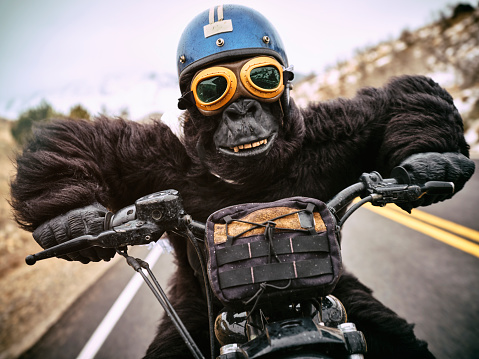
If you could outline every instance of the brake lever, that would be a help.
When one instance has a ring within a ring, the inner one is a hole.
[[[120,248],[126,246],[147,244],[160,238],[164,232],[157,224],[134,220],[113,228],[113,229],[102,232],[97,235],[84,235],[62,243],[26,257],[25,260],[28,265],[33,265],[39,260],[65,255],[96,246],[104,248]]]
[[[110,231],[99,233],[101,234],[97,236],[89,235],[84,235],[62,243],[46,249],[40,252],[26,256],[25,260],[28,265],[34,265],[37,261],[54,257],[65,255],[82,250],[90,248],[96,245],[100,235],[106,236],[116,232]]]
[[[428,194],[433,195],[450,195],[454,194],[455,190],[455,187],[453,182],[436,181],[428,181],[430,182],[426,182],[422,187],[421,185],[421,190]]]

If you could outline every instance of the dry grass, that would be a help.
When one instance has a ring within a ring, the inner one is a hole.
[[[10,122],[1,119],[0,124],[0,168],[2,169],[0,173],[0,278],[8,274],[10,271],[24,263],[23,254],[27,251],[35,250],[38,248],[32,240],[30,234],[19,229],[13,219],[8,201],[9,197],[9,183],[15,171],[12,161],[18,149],[10,133]]]
[[[103,262],[86,265],[79,263],[55,259],[40,262],[32,267],[26,265],[24,259],[28,254],[36,252],[41,249],[32,238],[31,234],[18,228],[13,219],[8,201],[9,197],[9,183],[16,170],[11,161],[18,150],[10,133],[10,122],[0,119],[0,276],[0,359],[15,358],[30,346],[34,344],[41,336],[86,288],[104,273],[112,264]]]

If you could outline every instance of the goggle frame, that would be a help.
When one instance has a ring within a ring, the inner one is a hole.
[[[195,75],[191,84],[191,88],[196,106],[205,115],[213,115],[233,100],[243,95],[246,97],[259,99],[260,101],[272,102],[278,99],[285,89],[283,73],[285,69],[276,59],[266,56],[259,56],[252,58],[211,67],[198,71]],[[197,90],[200,82],[217,76],[221,76],[227,80],[227,87],[223,94],[216,99],[210,102],[204,102],[199,98]],[[263,88],[254,83],[251,77],[251,71],[257,68],[265,67],[270,66],[277,68],[280,77],[278,85],[272,89]],[[240,79],[240,85],[238,82],[238,76]]]

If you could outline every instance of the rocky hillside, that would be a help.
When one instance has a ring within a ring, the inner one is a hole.
[[[415,31],[404,31],[397,40],[381,43],[376,46],[357,52],[356,56],[333,67],[317,75],[311,75],[298,82],[295,86],[292,95],[300,106],[304,106],[310,101],[317,101],[340,97],[352,97],[359,88],[367,86],[380,87],[391,77],[406,74],[419,74],[429,76],[450,92],[455,99],[455,103],[464,118],[467,140],[472,146],[475,152],[479,152],[478,138],[479,124],[479,9],[464,5],[458,5],[450,16]]]

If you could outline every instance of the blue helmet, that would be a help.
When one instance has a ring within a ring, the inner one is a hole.
[[[230,61],[236,58],[263,55],[271,56],[277,59],[284,67],[288,67],[288,61],[283,44],[277,32],[270,22],[261,14],[250,8],[237,5],[224,5],[211,8],[201,13],[192,20],[185,29],[179,41],[177,52],[177,68],[181,86],[183,77],[196,73],[202,67],[221,61]],[[181,88],[182,93],[187,89]]]

